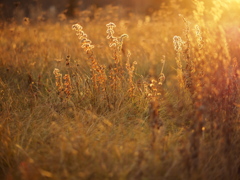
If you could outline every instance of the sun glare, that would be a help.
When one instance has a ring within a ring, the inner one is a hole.
[[[225,0],[226,2],[231,3],[240,3],[240,0]]]

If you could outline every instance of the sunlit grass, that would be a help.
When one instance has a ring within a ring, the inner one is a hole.
[[[240,34],[239,23],[236,19],[239,6],[235,6],[240,1],[215,1],[211,4],[194,1],[193,9],[183,9],[176,0],[168,5],[148,16],[129,14],[121,18],[117,13],[118,8],[109,6],[92,12],[88,10],[79,13],[78,19],[52,22],[36,22],[26,18],[22,23],[12,22],[2,22],[0,34],[0,179],[152,179],[239,179],[240,174],[239,141],[239,66]]]

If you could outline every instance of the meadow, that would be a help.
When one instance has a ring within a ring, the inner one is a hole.
[[[240,25],[239,17],[240,5],[239,0],[225,1],[213,0],[211,5],[206,5],[201,1],[194,1],[191,9],[179,5],[177,0],[172,2],[149,15],[137,14],[120,7],[108,6],[101,8],[93,8],[78,12],[76,19],[68,19],[61,13],[58,20],[45,19],[40,16],[36,18],[23,18],[20,22],[13,18],[11,22],[1,21],[0,28],[0,179],[6,180],[73,179],[140,179],[145,180],[166,179],[240,179],[240,124],[239,115],[240,101],[239,97]]]

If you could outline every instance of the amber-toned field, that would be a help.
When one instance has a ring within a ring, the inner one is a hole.
[[[240,178],[240,124],[239,115],[240,101],[239,97],[240,69],[240,22],[239,18],[240,4],[239,0],[225,1],[212,0],[212,5],[205,6],[201,1],[195,1],[193,9],[185,9],[175,1],[148,16],[125,12],[123,8],[110,6],[78,12],[76,19],[68,19],[61,13],[58,20],[25,18],[20,22],[14,19],[10,22],[4,21],[0,22],[0,179],[7,180],[24,179],[22,180],[59,179],[66,180],[91,179],[95,180],[110,179],[156,180],[164,179],[181,180],[192,179],[228,179],[236,180]]]

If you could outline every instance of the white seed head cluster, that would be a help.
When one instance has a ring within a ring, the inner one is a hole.
[[[123,43],[123,41],[124,39],[130,37],[126,34],[122,34],[120,37],[116,37],[114,36],[114,32],[113,28],[114,28],[117,26],[113,23],[111,22],[106,25],[107,27],[107,32],[106,30],[107,35],[107,39],[111,40],[110,44],[109,42],[109,47],[116,47],[118,51],[121,51]]]
[[[173,42],[175,51],[180,52],[182,51],[182,46],[184,43],[180,36],[174,36],[173,38]]]
[[[87,34],[82,30],[83,28],[82,26],[78,24],[74,24],[72,27],[72,29],[76,31],[76,34],[80,40],[81,44],[82,44],[81,48],[83,48],[86,53],[87,51],[87,53],[93,49],[94,47],[94,45],[90,44],[93,42],[87,38]]]

